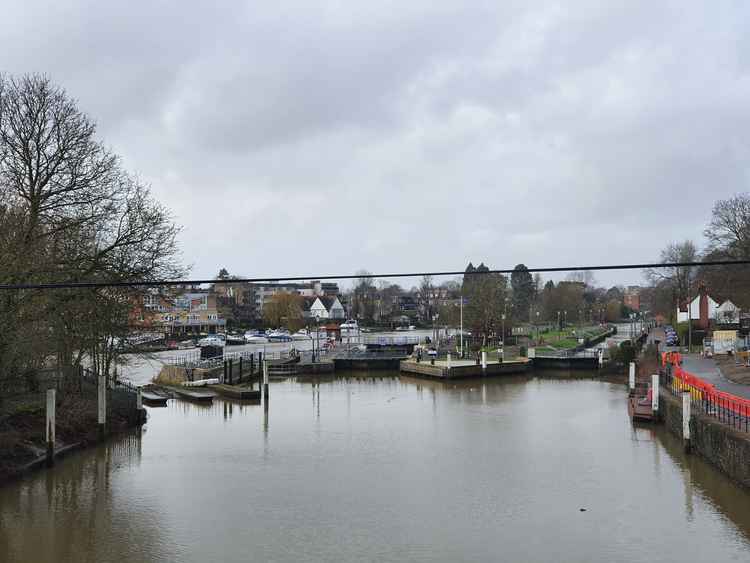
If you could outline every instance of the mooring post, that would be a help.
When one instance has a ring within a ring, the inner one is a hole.
[[[659,406],[659,392],[660,388],[659,379],[659,374],[652,374],[652,411],[655,418],[658,414]]]
[[[487,355],[486,351],[482,351],[481,354],[481,362],[482,370],[485,371],[487,366]]]
[[[98,375],[98,415],[97,419],[99,436],[102,437],[106,434],[106,412],[107,386],[106,377],[103,375]]]
[[[630,362],[629,367],[629,391],[634,391],[635,387],[635,379],[636,367],[635,362]]]
[[[599,348],[598,353],[598,365],[600,369],[602,369],[604,365],[604,352],[602,348]]]
[[[241,383],[242,378],[243,374],[243,358],[241,355],[239,358],[239,372],[238,381]]]
[[[223,377],[221,383],[226,383],[227,381],[228,374],[227,373],[227,361],[225,358],[223,361]]]
[[[55,432],[55,424],[56,389],[48,389],[46,395],[46,446],[47,444],[46,459],[47,465],[51,466],[54,462]]]
[[[232,385],[233,383],[233,359],[229,359],[228,364],[229,384]]]
[[[263,390],[264,408],[268,410],[269,394],[268,374],[267,365],[267,361],[263,361]]]
[[[690,391],[682,391],[682,406],[683,438],[684,451],[690,453],[690,427],[691,405],[691,395]]]
[[[447,369],[449,373],[451,369],[451,355],[449,352],[447,355]]]

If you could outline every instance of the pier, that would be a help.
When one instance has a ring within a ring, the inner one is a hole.
[[[399,368],[402,373],[414,374],[419,377],[425,377],[437,379],[456,379],[524,373],[530,370],[533,364],[528,358],[518,358],[510,361],[490,363],[483,365],[470,360],[436,360],[433,365],[430,361],[417,362],[411,358],[400,362]]]

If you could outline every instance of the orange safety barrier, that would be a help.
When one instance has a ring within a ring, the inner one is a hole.
[[[689,391],[693,399],[704,400],[725,410],[744,417],[750,416],[750,400],[716,389],[713,385],[686,371],[680,365],[681,358],[678,352],[668,352],[663,354],[663,362],[672,364],[672,390]]]

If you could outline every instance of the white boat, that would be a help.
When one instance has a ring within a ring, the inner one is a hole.
[[[405,331],[412,331],[416,330],[416,327],[413,325],[409,325],[408,327],[404,326],[397,327],[395,330],[400,332]]]
[[[269,342],[268,338],[261,334],[247,332],[244,336],[245,342],[251,344],[264,344]]]
[[[239,345],[247,343],[244,337],[245,336],[240,335],[227,335],[226,339],[226,343],[229,345]]]
[[[287,331],[281,330],[276,330],[267,334],[267,337],[270,342],[288,342],[292,340],[292,338]]]
[[[300,330],[293,334],[291,336],[293,341],[306,341],[311,339],[312,338],[308,331],[305,329],[300,329]]]
[[[339,328],[340,328],[341,334],[359,332],[359,326],[356,320],[348,320],[341,324]]]
[[[224,347],[226,342],[218,335],[210,335],[201,339],[197,343],[198,347],[209,347],[207,346]]]

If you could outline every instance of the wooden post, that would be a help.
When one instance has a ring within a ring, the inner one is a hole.
[[[635,377],[636,369],[635,362],[630,362],[629,367],[629,391],[634,391],[635,387]]]
[[[99,375],[98,378],[98,429],[100,437],[104,436],[106,432],[106,415],[107,385],[105,375]]]
[[[652,374],[652,410],[655,417],[658,413],[659,407],[659,392],[660,388],[659,379],[659,374]]]
[[[232,385],[233,383],[233,359],[229,359],[228,362],[228,366],[229,384]]]
[[[690,391],[682,391],[682,411],[683,433],[683,443],[685,452],[690,453],[690,427],[691,405],[691,396]]]
[[[55,433],[55,428],[56,424],[55,419],[56,395],[56,389],[48,389],[46,395],[46,443],[47,447],[46,456],[46,461],[48,466],[53,465],[54,461]]]
[[[487,355],[485,351],[482,351],[481,354],[481,362],[482,370],[485,371],[487,366]]]
[[[603,368],[604,362],[604,350],[601,348],[599,348],[598,353],[598,365],[600,369]]]
[[[241,383],[243,372],[243,358],[241,355],[239,358],[239,370],[238,381]]]
[[[136,403],[136,407],[139,411],[143,409],[142,394],[142,390],[139,386],[139,388],[137,388]]]
[[[263,363],[263,390],[264,408],[268,410],[269,394],[269,389],[268,376],[267,363],[265,360]]]

